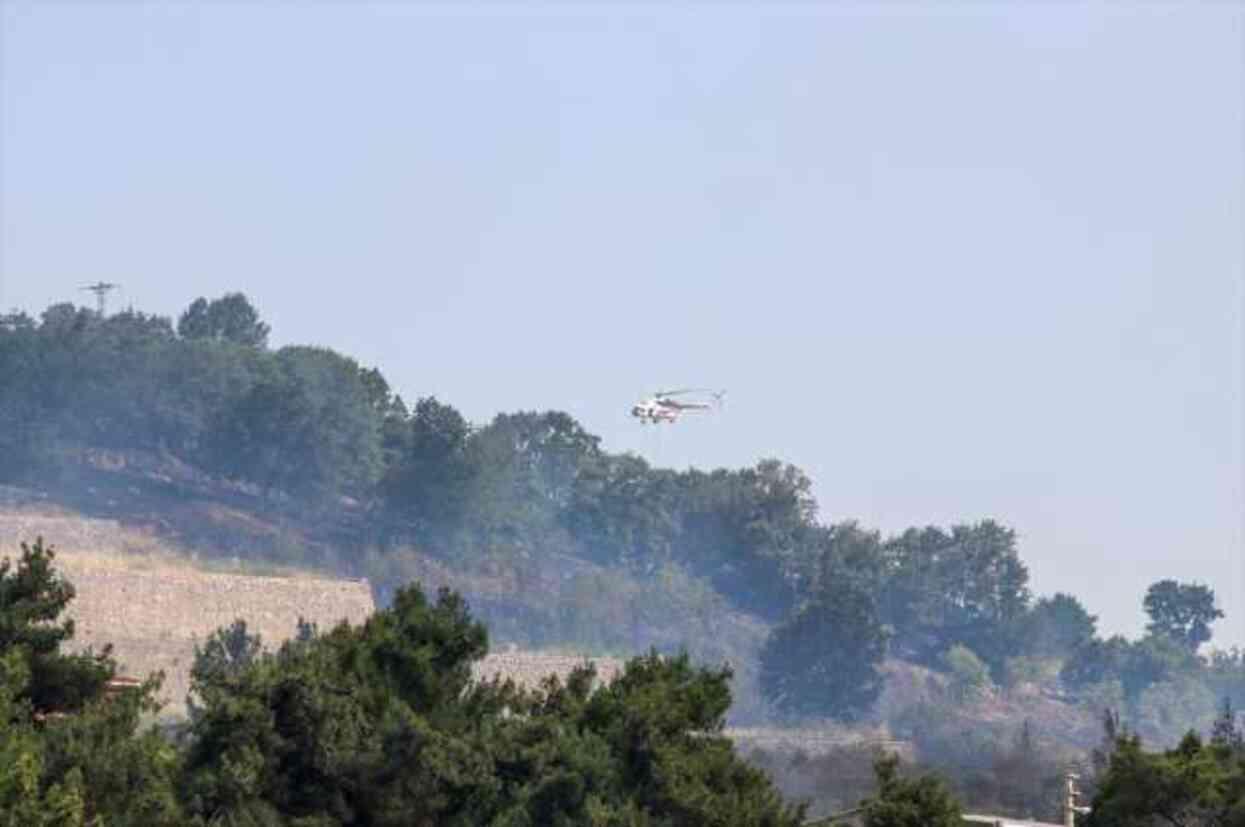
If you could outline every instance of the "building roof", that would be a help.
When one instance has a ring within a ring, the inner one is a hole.
[[[1064,825],[1055,823],[1024,820],[1004,816],[981,814],[964,814],[961,819],[967,824],[977,824],[992,825],[992,827],[1064,827]]]

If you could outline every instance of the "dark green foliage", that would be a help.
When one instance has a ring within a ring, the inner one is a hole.
[[[200,696],[207,696],[214,692],[227,691],[230,682],[237,679],[258,657],[262,650],[262,641],[259,635],[248,632],[246,621],[239,618],[229,627],[216,630],[202,647],[196,644],[194,660],[190,672],[190,679]],[[198,704],[201,699],[193,693],[187,697],[187,709],[192,720],[197,719],[204,709]],[[307,634],[300,634],[299,638],[306,638]]]
[[[0,443],[11,435],[21,448],[11,460],[0,450],[0,464],[12,472],[29,473],[58,466],[87,448],[126,451],[170,451],[186,460],[198,459],[203,432],[226,404],[249,385],[258,353],[251,349],[209,340],[179,340],[167,319],[129,311],[102,318],[94,312],[65,304],[49,307],[37,325],[24,316],[19,323],[0,324],[0,376],[5,379],[0,405]]]
[[[103,477],[116,489],[136,483],[174,501],[205,492],[282,529],[263,547],[223,528],[209,541],[231,556],[266,556],[288,564],[334,565],[371,578],[383,603],[403,583],[439,567],[490,585],[475,603],[504,638],[533,643],[672,651],[685,644],[700,657],[732,658],[746,682],[749,714],[761,709],[756,656],[766,624],[793,624],[797,607],[826,603],[824,592],[849,586],[872,602],[875,623],[888,630],[890,655],[942,670],[944,654],[959,645],[976,653],[999,682],[1008,658],[1065,659],[1064,682],[1076,691],[1105,693],[1119,680],[1133,705],[1147,693],[1173,709],[1185,697],[1206,704],[1188,681],[1203,682],[1213,696],[1245,697],[1245,669],[1219,655],[1205,670],[1190,658],[1218,614],[1206,587],[1155,588],[1148,602],[1154,634],[1144,642],[1097,641],[1093,618],[1072,596],[1058,595],[1032,603],[1014,532],[992,521],[907,531],[890,539],[850,522],[820,525],[809,479],[798,467],[770,458],[745,469],[679,472],[651,467],[637,456],[609,454],[577,421],[558,411],[506,413],[475,429],[448,403],[423,397],[409,410],[379,371],[322,348],[266,349],[267,329],[244,296],[234,295],[195,302],[178,322],[131,312],[106,317],[69,305],[50,306],[38,321],[17,313],[0,320],[0,477],[32,475],[81,490]],[[806,639],[839,637],[824,630]]]
[[[685,654],[668,659],[653,653],[628,662],[623,674],[603,690],[592,695],[584,707],[569,719],[582,730],[603,739],[624,783],[616,807],[621,815],[633,810],[646,814],[653,824],[690,825],[793,825],[801,822],[803,811],[786,807],[764,774],[739,760],[729,740],[721,735],[730,701],[730,669],[710,670],[693,667]]]
[[[75,711],[100,694],[106,681],[113,676],[115,669],[107,651],[97,656],[91,654],[69,655],[60,653],[60,647],[74,635],[73,620],[57,621],[75,595],[73,586],[53,569],[54,551],[39,537],[33,545],[21,544],[21,555],[15,567],[7,556],[0,563],[0,652],[22,651],[28,673],[22,690],[12,697],[16,702],[28,702],[34,714]]]
[[[1106,640],[1095,638],[1084,642],[1074,650],[1061,669],[1060,679],[1069,689],[1077,690],[1121,676],[1126,670],[1131,656],[1131,644],[1122,636],[1116,635]]]
[[[836,628],[824,625],[819,629],[812,616],[790,621],[784,629],[802,628],[798,638],[828,647],[846,645],[858,634],[862,653],[836,652],[833,660],[847,669],[844,673],[828,663],[817,673],[829,677],[833,672],[850,685],[869,686],[857,664],[876,661],[882,648],[879,627],[889,628],[891,654],[940,669],[944,654],[958,645],[975,652],[1000,678],[1007,658],[1026,652],[1033,639],[1027,632],[1032,623],[1027,570],[1016,553],[1014,532],[989,520],[975,525],[955,525],[948,533],[936,528],[913,529],[889,540],[849,522],[827,527],[812,526],[802,532],[806,548],[812,549],[818,561],[811,575],[801,554],[793,555],[789,568],[814,604],[833,604],[826,592],[862,595],[869,610],[855,613],[854,619],[835,618]],[[809,708],[832,708],[829,693]],[[1066,600],[1053,604],[1056,612],[1067,613]],[[786,659],[792,669],[804,661],[794,655]],[[770,679],[771,696],[777,698],[779,684]]]
[[[1064,684],[1072,689],[1077,690],[1110,680],[1119,680],[1128,698],[1134,699],[1151,686],[1178,674],[1195,672],[1200,665],[1192,653],[1170,637],[1150,636],[1133,643],[1118,635],[1107,640],[1091,639],[1077,648],[1064,664],[1060,676]]]
[[[411,535],[419,541],[445,543],[458,527],[466,511],[468,488],[476,471],[468,452],[469,424],[457,410],[430,397],[419,400],[408,419],[395,409],[394,414],[386,418],[385,449],[387,453],[386,468],[379,487],[389,512],[410,528]]]
[[[897,756],[878,759],[875,765],[878,787],[877,794],[863,802],[865,827],[960,827],[961,810],[951,793],[939,779],[928,775],[913,779],[903,778],[899,773]]]
[[[334,540],[389,550],[407,543],[448,561],[492,566],[492,574],[534,586],[534,573],[573,557],[655,578],[672,566],[712,585],[736,609],[779,623],[829,579],[847,577],[876,600],[882,622],[895,629],[898,652],[931,665],[955,642],[970,646],[996,670],[1018,647],[1017,618],[1025,612],[1027,574],[1015,556],[1012,533],[992,523],[912,532],[888,541],[852,525],[820,526],[808,476],[794,466],[769,458],[747,469],[675,472],[651,468],[637,457],[609,455],[573,418],[557,411],[504,414],[474,430],[456,409],[433,398],[420,399],[410,411],[379,372],[327,350],[301,347],[265,350],[266,327],[243,295],[196,300],[173,328],[168,320],[129,312],[104,318],[68,304],[50,307],[40,323],[16,314],[0,323],[0,377],[7,379],[0,409],[0,440],[14,449],[0,455],[0,474],[14,475],[78,462],[85,452],[103,447],[160,470],[172,463],[193,480],[201,470],[241,485],[231,489],[268,494],[264,508],[310,508],[331,521],[357,505]],[[281,550],[282,562],[297,563],[300,549]],[[552,605],[534,608],[558,624]],[[382,594],[391,593],[396,581],[378,583]]]
[[[599,438],[589,434],[564,412],[500,414],[486,427],[473,434],[468,447],[468,461],[473,471],[468,496],[473,507],[467,532],[470,542],[477,548],[496,548],[508,555],[529,555],[539,552],[567,554],[573,552],[573,543],[563,524],[563,513],[573,499],[576,480],[580,470],[599,458]]]
[[[817,530],[814,534],[819,561],[812,588],[823,588],[835,584],[850,584],[858,590],[893,601],[898,597],[895,581],[888,576],[888,560],[880,532],[863,529],[852,520]],[[897,618],[903,607],[888,604],[884,608]]]
[[[1191,673],[1199,670],[1200,664],[1190,651],[1168,637],[1149,636],[1131,644],[1129,656],[1120,675],[1126,694],[1136,695],[1152,685],[1182,673]]]
[[[471,682],[470,666],[485,653],[488,638],[457,595],[444,591],[433,605],[416,589],[405,589],[360,628],[341,627],[286,644],[276,654],[261,654],[237,671],[217,670],[207,686],[195,681],[205,707],[195,723],[184,784],[193,816],[202,823],[432,825],[797,825],[802,813],[785,807],[762,773],[743,764],[720,733],[730,701],[729,672],[693,668],[686,656],[668,659],[655,654],[633,660],[610,686],[594,692],[592,670],[574,672],[565,685],[551,678],[541,693],[525,695],[508,684]]]
[[[1150,586],[1144,599],[1144,608],[1151,620],[1146,629],[1153,635],[1169,638],[1191,651],[1196,651],[1201,644],[1211,639],[1210,625],[1216,620],[1223,617],[1224,613],[1215,606],[1214,591],[1202,584],[1180,584],[1172,580],[1162,580]]]
[[[1096,636],[1096,616],[1090,615],[1076,597],[1062,593],[1058,593],[1053,596],[1040,598],[1036,601],[1025,622],[1026,630],[1025,637],[1030,651],[1036,654],[1066,656]]]
[[[253,481],[265,488],[305,494],[367,491],[380,473],[380,423],[369,403],[368,392],[356,363],[329,350],[289,346],[278,351],[252,386],[219,414],[208,440],[211,467],[228,475]]]
[[[762,691],[778,709],[797,715],[853,720],[869,712],[881,693],[883,681],[878,669],[886,650],[886,634],[879,622],[873,600],[868,594],[849,583],[836,581],[823,588],[817,601],[799,611],[787,622],[774,630],[761,655],[760,679]]]
[[[185,339],[210,339],[224,341],[248,347],[265,348],[270,327],[261,321],[258,313],[243,293],[231,293],[209,302],[203,298],[196,299],[178,319],[177,334]]]
[[[692,571],[708,577],[720,591],[730,596],[742,608],[775,621],[784,617],[796,602],[802,581],[814,567],[816,549],[812,542],[816,504],[811,495],[811,482],[799,468],[770,459],[738,472],[719,470],[707,475],[693,470],[680,477],[679,507],[682,517],[678,542]]]
[[[284,824],[286,819],[319,819],[318,823],[420,824],[425,823],[472,823],[477,803],[471,794],[490,785],[489,766],[475,758],[464,738],[472,725],[506,696],[501,688],[493,698],[467,689],[471,662],[485,653],[485,630],[470,620],[460,599],[445,592],[433,606],[416,589],[400,591],[391,607],[355,630],[345,626],[284,644],[277,653],[256,656],[243,668],[201,681],[197,675],[193,689],[203,700],[203,708],[192,728],[194,739],[186,765],[191,810],[205,820],[223,816]]]
[[[139,732],[139,715],[154,711],[153,695],[159,685],[159,676],[114,698],[106,697],[104,683],[116,670],[107,653],[99,656],[62,654],[59,648],[73,637],[72,621],[56,622],[73,596],[73,588],[52,569],[54,553],[39,540],[31,546],[22,545],[22,556],[14,569],[7,558],[0,564],[0,825],[75,827],[100,824],[136,827],[183,824],[174,791],[177,758],[174,748],[154,731]]]
[[[5,389],[0,395],[0,481],[20,478],[37,467],[39,461],[48,454],[51,431],[47,422],[40,416],[41,406],[35,394],[27,390],[35,387],[41,380],[46,382],[48,377],[40,375],[39,366],[40,358],[35,340],[36,322],[24,313],[0,315],[0,389]]]
[[[679,501],[680,481],[678,474],[651,468],[643,458],[630,455],[612,456],[606,455],[593,462],[586,463],[578,476],[570,505],[565,512],[564,523],[581,547],[586,558],[601,563],[618,563],[637,570],[653,569],[671,560],[680,541]]]
[[[988,519],[978,524],[953,526],[949,533],[936,528],[912,529],[887,542],[882,552],[888,577],[881,586],[880,608],[883,622],[895,629],[894,654],[933,666],[941,655],[954,644],[966,645],[989,665],[996,677],[1001,677],[1006,659],[1024,652],[1024,624],[1029,608],[1028,571],[1017,555],[1014,532]]]
[[[1191,732],[1175,748],[1162,753],[1145,753],[1138,737],[1123,733],[1116,738],[1104,776],[1099,779],[1090,814],[1084,823],[1091,827],[1147,827],[1151,825],[1196,825],[1200,827],[1239,827],[1245,823],[1245,751],[1241,750],[1239,731],[1234,724],[1226,724],[1213,741],[1206,743]]]

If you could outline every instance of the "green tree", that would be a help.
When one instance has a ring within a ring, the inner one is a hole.
[[[875,605],[869,595],[847,583],[836,582],[827,585],[814,602],[800,610],[772,632],[761,654],[760,679],[762,692],[779,709],[795,715],[854,720],[867,713],[880,695],[883,683],[878,667],[885,656],[887,636],[878,619]]]
[[[96,655],[89,652],[76,655],[63,654],[60,649],[74,634],[73,619],[58,620],[74,596],[74,587],[54,569],[55,552],[40,537],[31,545],[21,543],[21,555],[15,567],[8,557],[0,561],[0,652],[22,651],[29,674],[15,700],[29,703],[32,713],[42,715],[76,711],[100,695],[106,682],[114,676],[115,668],[108,650]]]
[[[430,604],[417,588],[405,588],[360,628],[341,625],[326,634],[306,635],[271,654],[261,654],[237,670],[216,671],[208,682],[195,681],[205,707],[196,721],[182,785],[195,823],[298,825],[619,825],[699,825],[796,827],[803,810],[786,807],[764,774],[739,760],[722,731],[730,697],[730,670],[695,669],[686,656],[667,658],[654,654],[632,660],[609,686],[597,688],[591,668],[575,670],[565,683],[551,677],[539,693],[520,692],[507,683],[473,681],[470,666],[487,651],[487,635],[459,597],[445,590]]]
[[[651,468],[643,458],[629,454],[618,456],[604,455],[597,461],[585,463],[577,477],[571,503],[563,513],[563,520],[584,557],[606,565],[618,564],[643,571],[655,569],[671,560],[679,539],[678,485],[677,474]]]
[[[1026,619],[1027,630],[1025,636],[1028,650],[1036,654],[1065,656],[1095,637],[1097,617],[1089,613],[1078,599],[1065,593],[1058,593],[1053,596],[1038,599]]]
[[[52,567],[54,552],[40,541],[24,547],[16,567],[0,563],[0,825],[116,825],[120,827],[183,825],[173,786],[177,762],[175,748],[153,729],[139,732],[140,717],[155,712],[154,693],[160,684],[158,676],[115,697],[107,697],[104,681],[114,675],[115,665],[109,656],[63,654],[59,648],[73,637],[72,621],[57,621],[73,596],[73,589]]]
[[[878,760],[874,765],[878,788],[876,794],[863,802],[865,827],[958,827],[961,823],[961,810],[951,793],[939,779],[928,775],[915,779],[905,779],[899,773],[897,757],[892,755]]]
[[[227,687],[252,665],[262,652],[262,640],[259,635],[249,632],[245,620],[238,619],[229,627],[217,629],[202,646],[195,644],[195,655],[190,671],[191,684],[201,696]],[[192,720],[196,719],[204,712],[199,699],[193,692],[186,698],[188,711]]]
[[[951,679],[950,689],[954,698],[961,703],[972,701],[985,696],[992,688],[989,669],[970,649],[957,643],[944,654],[943,663]]]
[[[178,335],[186,339],[207,339],[222,340],[249,347],[266,348],[270,327],[261,320],[258,312],[243,293],[233,292],[211,301],[201,298],[196,299],[179,318],[177,328]]]
[[[429,396],[418,400],[409,418],[394,424],[392,432],[387,434],[389,458],[379,486],[388,512],[412,527],[415,538],[425,542],[445,542],[456,529],[467,510],[469,487],[476,471],[468,451],[468,440],[471,434],[470,425],[458,410]]]
[[[1122,734],[1116,739],[1104,776],[1100,778],[1086,823],[1090,827],[1145,827],[1163,825],[1178,827],[1238,827],[1245,822],[1245,755],[1231,743],[1220,740],[1205,744],[1196,734],[1190,733],[1173,749],[1160,754],[1143,751],[1141,740],[1136,735]]]
[[[1126,670],[1130,655],[1131,644],[1120,634],[1105,640],[1094,638],[1084,642],[1076,648],[1065,662],[1060,673],[1060,678],[1064,685],[1075,691],[1113,679],[1118,679]]]
[[[1084,643],[1076,649],[1064,664],[1060,676],[1064,684],[1075,691],[1118,679],[1130,701],[1134,700],[1152,685],[1181,674],[1191,674],[1199,670],[1200,665],[1195,655],[1179,642],[1170,637],[1152,635],[1132,643],[1121,636],[1117,635],[1105,641],[1094,639]]]
[[[1144,599],[1144,608],[1151,620],[1146,629],[1153,635],[1167,637],[1195,652],[1202,643],[1210,640],[1212,636],[1210,628],[1214,621],[1225,616],[1216,606],[1214,592],[1209,587],[1199,584],[1182,584],[1170,579],[1157,582],[1150,586]]]
[[[854,520],[833,525],[817,532],[818,569],[813,580],[813,587],[838,581],[851,583],[857,589],[882,599],[890,596],[885,588],[888,562],[885,555],[883,542],[879,532],[863,529]]]
[[[940,655],[957,642],[971,648],[1001,679],[1007,658],[1023,650],[1024,624],[1029,611],[1028,570],[1018,556],[1014,531],[987,519],[977,524],[953,526],[949,533],[937,528],[911,529],[885,543],[884,553],[888,575],[879,600],[883,622],[895,630],[894,647],[897,654],[927,665],[936,666]]]
[[[809,581],[816,566],[815,502],[811,495],[811,482],[800,469],[769,458],[751,468],[734,471],[719,469],[707,474],[694,470],[680,475],[676,505],[679,515],[678,558],[695,573],[707,577],[739,608],[777,622],[789,613],[800,593],[809,589]]]
[[[472,748],[471,730],[487,721],[497,721],[505,691],[471,690],[471,663],[485,654],[487,638],[484,628],[470,618],[460,598],[445,591],[434,605],[417,589],[400,590],[389,609],[376,613],[361,627],[340,626],[326,634],[305,634],[270,654],[259,654],[236,670],[208,670],[197,675],[191,689],[203,699],[201,713],[191,726],[194,740],[187,758],[184,785],[191,813],[204,822],[222,818],[237,823],[381,824],[479,824],[491,803],[492,766]]]
[[[356,362],[323,348],[287,347],[274,354],[250,388],[216,416],[205,452],[213,469],[235,478],[251,481],[265,488],[306,496],[368,492],[381,471],[380,420],[372,409]]]

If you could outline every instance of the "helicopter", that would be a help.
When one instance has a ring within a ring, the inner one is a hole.
[[[662,422],[673,424],[685,413],[709,411],[719,407],[725,392],[693,388],[657,392],[652,396],[636,403],[631,409],[630,414],[639,420],[641,424],[658,424]],[[674,397],[707,393],[711,395],[714,403],[702,402],[686,402],[680,401]]]

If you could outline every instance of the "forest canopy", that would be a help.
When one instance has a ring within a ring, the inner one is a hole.
[[[0,481],[56,481],[92,452],[112,451],[249,498],[256,506],[333,522],[334,557],[326,564],[372,579],[383,604],[414,576],[412,549],[446,564],[512,578],[518,593],[557,589],[558,601],[534,599],[488,615],[497,628],[535,642],[585,642],[635,651],[661,635],[663,646],[692,643],[703,656],[745,659],[744,674],[776,715],[852,719],[868,713],[880,693],[883,661],[894,658],[951,675],[986,671],[967,680],[997,684],[1055,662],[1064,687],[1078,697],[1113,698],[1126,705],[1181,704],[1202,710],[1220,696],[1245,704],[1240,653],[1199,654],[1222,615],[1209,586],[1167,580],[1155,584],[1144,598],[1149,634],[1137,641],[1098,636],[1095,616],[1073,595],[1034,596],[1013,529],[990,519],[912,528],[889,537],[848,520],[824,522],[808,476],[794,464],[771,458],[742,469],[674,470],[653,467],[636,455],[611,453],[573,417],[557,410],[504,413],[475,425],[444,399],[403,399],[376,368],[320,346],[268,347],[270,328],[243,293],[192,301],[177,321],[132,310],[107,316],[69,304],[52,305],[36,319],[18,312],[0,318]],[[282,564],[326,565],[324,557],[298,544],[265,552],[247,548],[233,553],[278,555]]]

